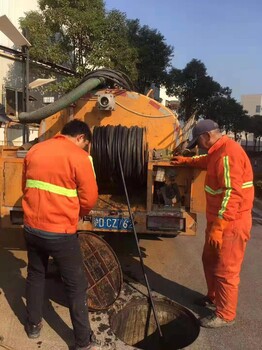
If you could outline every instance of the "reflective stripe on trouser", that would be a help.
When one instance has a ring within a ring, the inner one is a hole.
[[[241,218],[229,224],[229,227],[224,231],[222,249],[218,251],[207,244],[207,239],[212,223],[207,223],[206,236],[206,241],[204,247],[202,259],[208,290],[208,296],[216,305],[216,314],[220,317],[226,320],[232,320],[236,317],[236,313],[238,298],[238,290],[240,279],[240,275],[241,267],[246,247],[247,240],[249,239],[252,222],[251,212],[243,212]]]

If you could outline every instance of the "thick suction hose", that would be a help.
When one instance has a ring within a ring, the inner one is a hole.
[[[88,92],[94,89],[100,85],[105,83],[105,79],[101,77],[102,78],[91,78],[85,81],[74,89],[53,103],[43,107],[35,111],[29,112],[23,112],[19,114],[18,118],[21,123],[37,123],[46,118],[52,115],[65,108],[77,100]]]

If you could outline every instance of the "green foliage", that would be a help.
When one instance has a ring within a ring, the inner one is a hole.
[[[79,1],[67,0],[63,1],[57,0],[40,0],[39,2],[40,8],[45,19],[46,26],[53,34],[55,41],[60,43],[62,53],[66,55],[66,59],[64,64],[68,64],[71,69],[76,71],[81,75],[87,70],[89,65],[97,67],[101,63],[97,61],[97,56],[102,57],[103,49],[101,46],[95,49],[99,50],[94,57],[93,50],[95,44],[101,37],[104,26],[105,18],[104,2],[100,0],[83,0]]]
[[[39,0],[40,12],[32,11],[28,12],[25,17],[20,19],[21,26],[32,45],[30,52],[31,58],[66,66],[76,72],[76,77],[67,77],[61,82],[48,86],[48,90],[57,91],[61,93],[73,89],[82,77],[91,70],[103,67],[119,70],[128,75],[136,84],[139,92],[144,93],[150,88],[153,83],[157,86],[163,85],[167,86],[167,94],[179,97],[180,101],[180,116],[186,120],[194,114],[198,117],[208,117],[217,121],[221,127],[227,131],[231,130],[236,134],[243,130],[255,133],[256,138],[262,136],[261,121],[258,117],[250,119],[239,103],[231,97],[231,89],[223,87],[208,74],[204,63],[196,59],[191,60],[182,70],[171,67],[171,61],[174,51],[173,47],[167,44],[163,35],[156,29],[152,29],[145,25],[141,26],[139,20],[129,20],[124,13],[117,10],[106,12],[104,0]]]
[[[134,20],[128,20],[127,22],[129,30],[129,41],[132,47],[136,49],[138,53],[137,69],[138,73],[137,85],[138,89],[143,94],[153,83],[159,86],[165,82],[167,78],[167,71],[171,64],[171,60],[173,56],[173,47],[166,44],[164,36],[156,29],[152,29],[147,26],[141,26],[138,19]]]
[[[21,28],[26,32],[26,35],[32,45],[30,49],[30,57],[37,60],[47,61],[59,64],[62,64],[67,58],[67,54],[63,50],[62,43],[55,40],[55,36],[52,30],[46,23],[46,19],[44,15],[35,11],[31,11],[27,13],[26,18],[21,18],[20,21]]]
[[[59,89],[65,90],[73,88],[79,79],[91,70],[104,67],[120,70],[129,75],[132,79],[137,79],[137,71],[136,67],[137,57],[137,51],[129,43],[127,22],[125,15],[116,10],[106,13],[103,0],[39,0],[40,13],[34,11],[27,13],[25,17],[20,20],[21,27],[28,33],[28,37],[32,45],[30,52],[30,56],[35,59],[64,65],[77,73],[78,79],[74,78],[69,78],[61,84],[59,84]]]
[[[105,25],[103,38],[104,52],[103,54],[105,59],[102,65],[113,69],[118,70],[123,72],[129,76],[131,80],[136,81],[138,72],[137,72],[136,66],[138,59],[137,49],[130,45],[129,38],[129,31],[127,23],[126,15],[117,10],[113,10],[107,13]],[[101,45],[99,42],[96,44]]]
[[[226,132],[233,131],[236,137],[237,133],[241,132],[247,129],[249,124],[249,119],[246,113],[243,108],[234,98],[230,97],[224,97],[222,96],[211,100],[206,110],[207,116],[217,121],[221,128],[223,128]]]
[[[187,120],[194,114],[197,116],[202,116],[207,114],[208,107],[213,100],[217,98],[230,95],[231,92],[229,88],[222,88],[218,82],[214,81],[212,77],[208,75],[205,65],[199,60],[193,59],[187,64],[185,68],[181,70],[173,68],[170,71],[166,83],[168,95],[175,95],[179,97],[180,101],[180,114],[183,119]]]
[[[128,20],[125,14],[115,10],[106,12],[104,0],[39,0],[40,12],[32,11],[27,13],[25,17],[20,19],[20,24],[32,45],[30,49],[30,57],[34,59],[64,65],[77,73],[77,78],[68,78],[61,84],[52,86],[51,89],[67,90],[73,88],[81,78],[91,70],[104,67],[122,71],[138,84],[139,91],[144,93],[146,88],[152,83],[159,84],[164,83],[173,53],[173,48],[165,43],[165,39],[162,34],[155,29],[151,29],[147,26],[141,27],[138,20]]]
[[[257,138],[262,136],[262,116],[260,115],[254,115],[254,116],[250,118],[250,132],[254,133],[254,137]]]
[[[250,120],[243,108],[235,99],[231,97],[231,91],[228,87],[224,88],[210,76],[207,74],[207,70],[204,64],[200,60],[194,59],[187,64],[185,68],[181,70],[173,68],[171,70],[167,80],[167,90],[168,94],[178,96],[181,102],[180,109],[180,116],[186,120],[188,120],[194,113],[198,118],[199,116],[212,119],[218,122],[221,128],[227,132],[230,131],[234,132],[236,139],[238,133],[242,131],[250,131]]]

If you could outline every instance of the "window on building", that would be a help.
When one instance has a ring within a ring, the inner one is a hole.
[[[19,115],[23,110],[23,93],[20,91],[18,91],[17,94],[17,109]]]
[[[6,89],[6,114],[9,115],[16,115],[16,90]]]
[[[16,116],[21,112],[23,111],[23,92],[14,89],[6,88],[5,100],[6,112],[7,115]]]
[[[256,113],[260,113],[261,111],[261,105],[256,105]]]

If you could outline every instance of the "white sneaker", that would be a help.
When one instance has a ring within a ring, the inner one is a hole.
[[[235,324],[235,320],[229,321],[227,321],[219,317],[214,313],[213,314],[203,318],[199,320],[201,326],[207,328],[217,328],[221,327],[230,326]]]

